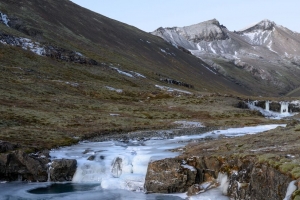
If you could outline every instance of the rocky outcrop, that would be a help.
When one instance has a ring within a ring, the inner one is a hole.
[[[28,181],[33,182],[58,181],[71,181],[74,174],[76,170],[77,165],[77,161],[73,159],[63,159],[53,160],[49,166],[50,162],[50,158],[49,151],[45,150],[41,152],[28,154],[23,150],[18,145],[3,141],[0,141],[0,181]]]
[[[152,162],[149,165],[146,177],[145,188],[148,192],[165,193],[184,192],[188,191],[188,194],[195,194],[205,188],[198,185],[205,182],[211,182],[207,187],[211,186],[213,183],[216,186],[217,175],[221,172],[228,176],[227,186],[224,192],[233,199],[242,199],[279,200],[284,199],[288,185],[292,181],[291,177],[282,173],[278,170],[264,163],[260,163],[256,158],[251,156],[242,158],[229,156],[227,157],[217,157],[213,156],[207,157],[195,157],[185,158],[186,166],[190,166],[188,168],[184,168],[180,162],[181,158],[166,159]]]
[[[77,161],[73,159],[59,159],[52,161],[52,162],[49,168],[50,178],[49,182],[50,181],[54,181],[57,182],[57,181],[61,182],[66,181],[71,181],[76,170],[77,166]]]
[[[23,48],[25,50],[29,50],[34,53],[38,55],[45,56],[58,60],[75,63],[84,64],[94,65],[98,65],[98,62],[92,59],[86,57],[80,53],[78,52],[66,49],[56,46],[42,44],[38,42],[32,40],[28,38],[17,37],[12,35],[5,34],[0,32],[0,43],[9,45]]]
[[[22,150],[18,150],[7,153],[0,153],[0,180],[4,180],[13,181],[17,180],[22,181],[47,181],[47,164],[49,161],[49,155],[47,152],[43,152],[35,154],[28,154]]]
[[[149,193],[171,193],[182,192],[186,191],[189,187],[193,185],[195,181],[197,173],[197,170],[190,166],[183,165],[180,160],[174,159],[166,159],[162,160],[156,161],[149,163],[144,188]]]

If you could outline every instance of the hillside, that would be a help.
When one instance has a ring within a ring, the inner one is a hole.
[[[0,140],[23,144],[28,147],[37,149],[70,144],[80,139],[112,132],[119,132],[139,129],[164,128],[173,126],[174,121],[184,119],[201,120],[212,123],[232,107],[231,103],[222,106],[216,115],[210,115],[208,111],[215,109],[215,105],[220,105],[225,95],[249,95],[251,91],[209,68],[205,62],[171,45],[160,38],[144,32],[136,28],[111,19],[83,8],[67,0],[5,0],[0,2],[0,67],[1,71],[0,102]],[[224,96],[218,100],[209,95],[217,92]],[[220,124],[240,123],[221,119]],[[253,116],[250,111],[246,116]],[[241,112],[234,109],[233,113]],[[249,123],[254,122],[250,118]]]
[[[240,31],[231,31],[221,24],[215,19],[193,25],[184,27],[160,28],[151,33],[164,39],[175,46],[179,46],[188,50],[194,55],[206,61],[212,68],[258,95],[267,96],[283,96],[295,89],[299,87],[300,63],[300,34],[292,31],[269,20],[264,20],[258,23]]]

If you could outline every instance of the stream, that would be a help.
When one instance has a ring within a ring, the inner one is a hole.
[[[76,159],[78,166],[72,182],[58,183],[51,182],[39,183],[12,182],[8,183],[4,182],[0,183],[0,199],[7,200],[62,200],[75,200],[79,199],[90,200],[97,199],[110,200],[168,200],[187,199],[186,194],[174,194],[170,195],[162,194],[146,194],[143,187],[147,170],[148,163],[155,160],[174,157],[180,154],[177,152],[172,152],[168,150],[182,147],[192,141],[203,140],[206,138],[213,138],[217,139],[220,136],[233,137],[242,136],[246,134],[254,134],[276,128],[277,126],[286,126],[282,124],[274,124],[270,125],[263,125],[251,127],[237,128],[232,128],[225,130],[217,130],[197,135],[192,135],[175,137],[171,139],[153,138],[146,141],[141,141],[131,140],[128,142],[115,141],[95,142],[83,141],[76,145],[61,148],[53,150],[49,153],[52,159],[59,159],[63,158],[72,159]],[[220,188],[216,188],[189,198],[191,200],[211,200],[215,199],[222,200],[228,200],[229,198],[223,195]]]

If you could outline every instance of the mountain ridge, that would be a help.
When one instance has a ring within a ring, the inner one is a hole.
[[[162,38],[175,46],[179,46],[189,50],[192,54],[208,63],[211,67],[227,77],[235,79],[242,85],[249,88],[253,91],[255,90],[264,95],[268,95],[268,92],[279,95],[284,95],[300,86],[300,82],[297,78],[300,74],[298,67],[300,60],[300,35],[292,31],[269,20],[263,20],[241,31],[229,31],[225,26],[220,24],[217,20],[210,20],[197,24],[197,30],[194,29],[191,33],[186,31],[185,34],[181,34],[178,27],[174,28],[160,29],[160,31],[154,31],[152,34]],[[217,28],[225,37],[217,38],[211,33]],[[209,40],[201,39],[202,33],[207,33],[211,36]],[[198,40],[194,40],[189,37],[195,35],[195,32],[199,34]],[[207,29],[206,23],[210,23],[210,30]],[[185,26],[185,30],[188,30],[188,26]],[[194,27],[194,24],[189,27]]]

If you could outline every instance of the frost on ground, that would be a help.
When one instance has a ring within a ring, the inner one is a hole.
[[[120,74],[133,78],[137,77],[140,78],[146,78],[145,76],[139,73],[132,71],[129,72],[123,71],[116,67],[110,66],[110,68],[116,71]]]
[[[180,126],[178,127],[181,128],[192,128],[201,127],[205,127],[201,122],[185,121],[175,121],[174,123]]]
[[[25,50],[29,50],[38,55],[45,55],[46,52],[45,47],[38,42],[34,42],[30,39],[27,38],[17,37],[5,35],[1,35],[0,38],[0,43],[13,46],[17,46],[21,47]]]
[[[168,92],[177,92],[191,95],[193,93],[183,90],[181,90],[169,87],[157,85],[154,86],[162,90],[164,90]]]
[[[0,22],[1,22],[7,26],[9,27],[8,23],[9,21],[9,19],[7,15],[1,12],[0,13]]]
[[[121,93],[124,91],[121,89],[117,89],[109,86],[105,86],[105,88],[111,91],[116,91],[117,93]]]

